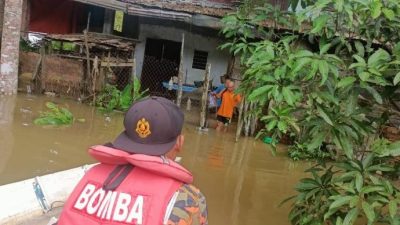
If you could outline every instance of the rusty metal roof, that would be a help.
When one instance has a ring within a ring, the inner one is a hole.
[[[138,40],[127,38],[111,35],[101,33],[97,33],[89,32],[87,39],[89,47],[95,47],[106,50],[115,49],[126,51],[133,51]],[[52,40],[59,40],[64,41],[73,42],[80,45],[83,45],[85,41],[85,35],[81,34],[44,34],[45,39]]]
[[[233,0],[160,0],[118,0],[118,1],[127,3],[133,6],[144,7],[159,8],[159,9],[175,11],[188,13],[193,14],[199,14],[212,16],[223,17],[226,13],[230,12],[236,8],[233,4]]]

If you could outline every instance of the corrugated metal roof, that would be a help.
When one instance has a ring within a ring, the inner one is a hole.
[[[184,12],[192,14],[200,14],[214,16],[222,17],[223,16],[234,9],[233,5],[231,4],[231,0],[172,0],[119,0],[117,1],[129,3],[130,5],[135,6],[149,7],[175,11]]]

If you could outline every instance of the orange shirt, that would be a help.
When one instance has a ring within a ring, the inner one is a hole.
[[[241,98],[241,96],[236,94],[232,91],[226,90],[224,90],[222,95],[221,98],[222,100],[221,105],[217,113],[217,115],[222,116],[228,118],[232,118],[233,114],[234,107],[240,102]]]

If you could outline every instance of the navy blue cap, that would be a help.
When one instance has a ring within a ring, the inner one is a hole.
[[[120,134],[113,143],[113,146],[118,149],[134,154],[159,155],[163,155],[172,149],[176,142],[179,135],[181,134],[184,120],[184,115],[180,108],[168,99],[154,96],[137,102],[132,105],[127,112],[124,119],[124,123],[125,131]]]

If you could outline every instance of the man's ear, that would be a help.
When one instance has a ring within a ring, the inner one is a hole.
[[[184,142],[184,134],[183,136],[182,134],[178,136],[176,144],[176,149],[180,152],[182,150]]]

